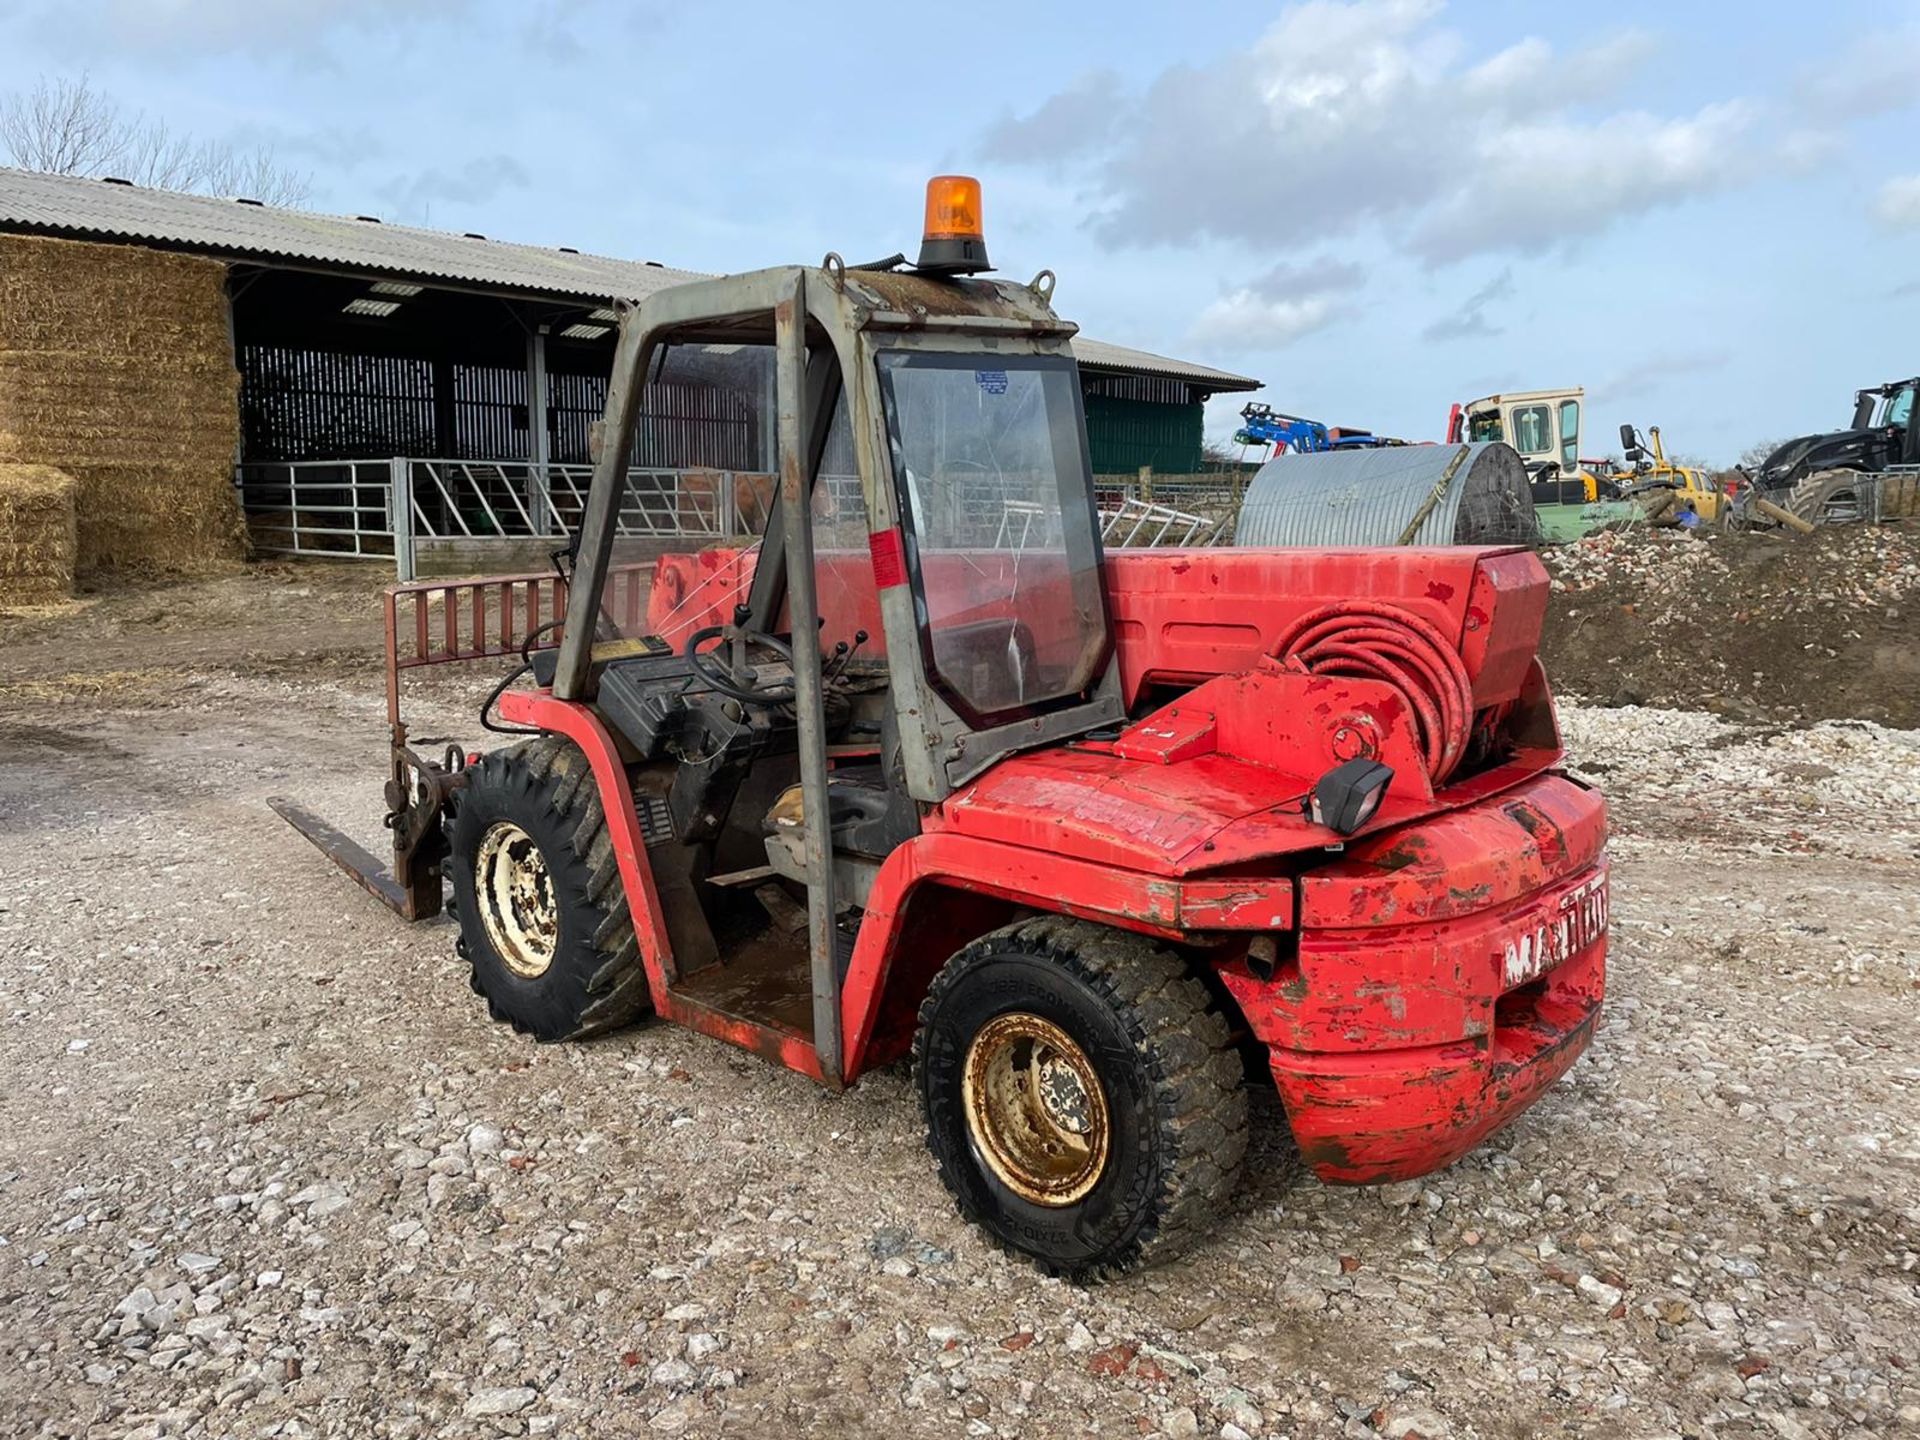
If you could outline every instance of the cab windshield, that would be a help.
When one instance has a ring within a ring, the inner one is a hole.
[[[1065,357],[892,351],[880,356],[880,370],[908,564],[932,680],[945,699],[976,728],[999,724],[1081,699],[1099,679],[1111,651],[1111,633],[1100,569],[1101,557],[1076,365]]]

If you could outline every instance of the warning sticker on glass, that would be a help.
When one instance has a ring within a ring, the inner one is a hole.
[[[994,370],[975,370],[974,375],[976,383],[983,392],[990,395],[1002,395],[1006,393],[1008,385],[1007,373],[1003,368]]]

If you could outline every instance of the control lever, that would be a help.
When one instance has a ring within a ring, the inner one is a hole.
[[[833,656],[829,664],[837,663],[837,667],[832,673],[832,678],[837,679],[844,673],[858,649],[870,638],[868,632],[863,629],[857,629],[851,647],[844,641],[838,642]]]

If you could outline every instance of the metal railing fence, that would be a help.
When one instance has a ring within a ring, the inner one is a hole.
[[[236,466],[235,481],[256,549],[274,553],[393,560],[400,580],[416,578],[416,550],[421,541],[535,541],[565,544],[580,528],[591,480],[592,466],[396,457],[390,460],[253,462]],[[627,492],[615,523],[618,538],[724,541],[756,533],[764,519],[764,496],[771,491],[771,478],[730,470],[633,469],[629,472]]]

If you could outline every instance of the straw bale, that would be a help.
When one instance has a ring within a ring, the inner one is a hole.
[[[227,466],[215,473],[195,472],[167,464],[90,466],[80,471],[77,513],[81,573],[97,569],[131,572],[206,573],[225,569],[246,553],[246,530]]]
[[[78,485],[72,476],[49,466],[0,464],[0,605],[39,605],[66,599],[72,596],[76,556],[76,501]]]
[[[134,247],[0,236],[0,463],[53,465],[76,478],[78,569],[192,572],[223,568],[245,554],[245,530],[231,478],[239,438],[238,379],[233,362],[221,263]]]
[[[230,344],[225,293],[226,266],[218,261],[130,246],[24,236],[0,236],[0,351],[67,351],[109,356],[145,357],[163,354],[224,354]]]
[[[0,462],[45,463],[65,467],[119,464],[136,457],[147,462],[230,470],[236,450],[238,376],[230,365],[185,364],[96,357],[74,352],[0,352]]]

